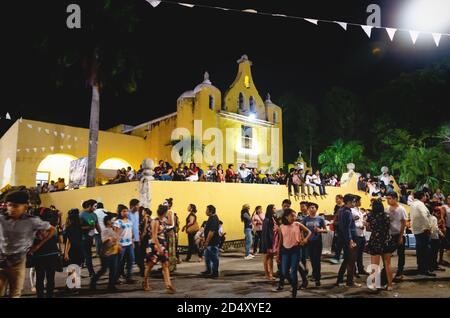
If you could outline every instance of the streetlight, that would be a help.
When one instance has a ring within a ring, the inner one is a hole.
[[[402,13],[400,17],[400,24],[404,27],[410,28],[418,31],[441,32],[445,32],[450,26],[450,0],[413,0],[407,2],[401,10]]]

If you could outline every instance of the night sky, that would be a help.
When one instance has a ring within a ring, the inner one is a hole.
[[[289,92],[315,103],[320,103],[326,91],[333,86],[340,86],[359,93],[382,86],[402,73],[428,66],[450,56],[450,37],[442,38],[440,48],[436,47],[430,35],[422,36],[414,47],[407,33],[397,33],[392,44],[384,30],[374,30],[370,40],[360,28],[349,26],[347,33],[337,25],[321,24],[317,26],[301,21],[196,8],[192,9],[162,3],[154,9],[145,0],[136,0],[139,22],[135,31],[125,36],[110,35],[118,47],[127,46],[136,52],[142,65],[142,79],[135,94],[107,92],[101,96],[101,128],[105,129],[121,123],[135,125],[176,110],[176,100],[184,91],[192,89],[202,81],[204,71],[209,71],[212,83],[224,92],[233,81],[237,71],[236,60],[244,53],[254,62],[253,73],[256,86],[263,97],[270,92],[274,101],[282,95]],[[56,89],[55,81],[57,70],[55,57],[39,50],[40,35],[48,32],[50,48],[69,47],[81,39],[85,31],[66,30],[66,3],[78,3],[82,7],[82,19],[95,19],[90,9],[89,1],[42,0],[38,1],[14,1],[16,4],[3,5],[2,51],[8,55],[3,60],[3,94],[0,110],[2,117],[7,110],[14,119],[25,118],[88,127],[90,102],[81,71],[76,64],[64,72],[64,84]],[[395,17],[405,0],[386,1],[362,0],[328,1],[321,0],[307,1],[280,0],[266,1],[250,1],[186,0],[185,2],[215,5],[243,9],[252,8],[262,11],[365,24],[367,14],[365,10],[369,3],[381,4],[383,26],[402,27]],[[12,123],[0,119],[0,134]],[[450,33],[449,29],[437,31]]]

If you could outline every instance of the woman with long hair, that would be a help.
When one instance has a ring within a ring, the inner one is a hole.
[[[216,182],[225,182],[225,176],[224,171],[222,165],[223,164],[218,164],[216,168]]]
[[[148,223],[149,229],[151,236],[150,242],[147,249],[146,258],[146,267],[145,269],[143,287],[144,291],[150,291],[151,289],[149,285],[149,278],[152,268],[159,262],[161,263],[164,280],[166,287],[166,292],[172,294],[176,292],[171,283],[169,267],[169,256],[165,232],[165,225],[167,218],[168,206],[164,205],[159,205],[157,212],[157,217]]]
[[[250,252],[250,251],[252,244],[252,225],[250,213],[250,207],[248,204],[244,204],[241,211],[241,220],[244,224],[245,246],[245,255],[244,259],[246,260],[250,260],[254,257]]]
[[[64,260],[66,264],[75,264],[81,266],[83,261],[82,244],[81,223],[80,225],[79,209],[72,209],[68,212],[68,216],[66,220],[64,232],[65,245],[64,250]]]
[[[173,203],[173,199],[168,197],[162,205],[167,206],[168,211],[167,212],[167,222],[165,223],[166,229],[166,233],[167,247],[169,255],[169,268],[170,272],[176,271],[176,266],[178,262],[178,256],[177,247],[178,239],[177,241],[178,229],[178,218],[176,214],[172,209]]]
[[[186,231],[188,238],[188,250],[187,255],[185,261],[188,262],[190,261],[192,254],[196,252],[195,236],[199,228],[197,221],[197,217],[196,215],[197,209],[195,205],[196,204],[189,204],[188,209],[189,214],[188,215],[186,219],[186,225],[183,227],[182,232]]]
[[[128,207],[122,204],[119,204],[117,210],[118,215],[116,220],[113,225],[120,237],[119,243],[121,247],[119,258],[119,269],[117,279],[118,281],[120,274],[124,274],[125,263],[127,264],[126,271],[126,282],[130,284],[135,282],[132,278],[132,267],[134,263],[135,256],[134,255],[132,224],[128,217],[129,213]]]
[[[267,205],[265,216],[262,227],[261,238],[261,247],[260,252],[263,253],[263,262],[265,274],[265,278],[270,280],[274,280],[273,273],[273,260],[276,253],[275,244],[275,234],[277,230],[276,222],[274,218],[276,210],[274,204]]]
[[[369,254],[371,255],[371,264],[380,266],[380,260],[382,257],[387,278],[387,290],[392,291],[392,281],[391,258],[396,246],[393,242],[390,233],[390,220],[389,216],[385,211],[382,201],[378,199],[373,201],[372,206],[372,211],[367,218],[367,224],[368,228],[371,232],[371,234],[368,245]]]
[[[262,207],[258,205],[252,215],[252,227],[254,236],[253,247],[253,255],[256,255],[261,249],[261,242],[262,226],[264,218],[264,214],[262,212]]]

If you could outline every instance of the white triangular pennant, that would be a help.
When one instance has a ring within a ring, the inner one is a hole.
[[[61,133],[61,137],[64,138],[65,134],[63,133]]]
[[[42,128],[40,127],[37,128],[37,129],[39,133],[41,132]]]
[[[54,150],[54,146],[51,146],[50,149],[53,153]]]
[[[394,36],[397,31],[397,29],[393,28],[386,28],[386,32],[387,32],[389,37],[392,42],[394,37]]]
[[[49,129],[44,129],[44,130],[47,134],[51,134],[50,133]]]
[[[67,147],[68,149],[72,149],[70,148],[73,146],[69,145]]]
[[[33,126],[31,124],[27,124],[27,127],[31,129]]]
[[[70,139],[71,135],[67,135],[67,138]]]
[[[22,149],[17,149],[17,152],[20,152],[21,150]]]
[[[92,145],[92,140],[90,140],[89,143],[90,144]]]
[[[22,116],[19,120],[19,123],[22,123],[23,119]]]
[[[42,152],[44,152],[46,148],[45,147],[41,147]]]
[[[436,44],[436,46],[439,46],[440,41],[442,34],[438,33],[432,33],[433,38]]]
[[[27,153],[31,150],[28,148],[25,149]]]
[[[74,139],[76,142],[78,139],[78,137],[75,136]]]
[[[344,30],[347,30],[347,24],[346,22],[342,22],[336,21],[334,22],[341,26]]]
[[[373,26],[363,25],[361,25],[361,27],[366,34],[367,34],[369,38],[371,37],[371,33]]]
[[[255,13],[253,14],[259,13],[255,10],[253,9],[246,9],[241,11],[244,11],[242,12],[251,13]]]
[[[413,44],[415,44],[420,33],[421,32],[415,31],[411,31],[413,30],[409,31]]]
[[[304,20],[316,25],[318,25],[318,20],[316,19],[312,19],[304,18]]]
[[[35,146],[33,149],[34,152],[37,152],[37,148]]]
[[[179,3],[179,5],[191,8],[195,7],[194,6],[193,4],[183,3]]]
[[[58,132],[56,131],[53,132],[56,137],[58,136]]]
[[[11,120],[11,117],[9,113],[6,113],[6,115],[5,119],[10,120]]]
[[[64,148],[64,146],[60,146],[60,149],[63,150]]]
[[[154,0],[145,0],[148,2],[153,6],[151,7],[157,7],[161,2],[162,1]]]

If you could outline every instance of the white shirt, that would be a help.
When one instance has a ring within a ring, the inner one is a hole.
[[[430,220],[431,230],[431,239],[437,240],[438,238],[439,240],[439,233],[438,222],[436,217],[432,215],[430,215],[429,220]]]
[[[306,184],[314,184],[313,180],[313,176],[309,175],[307,175],[306,178]]]
[[[335,186],[337,183],[337,179],[333,177],[333,178],[330,179],[330,184],[331,186]]]
[[[408,198],[407,203],[410,207],[411,205],[414,201],[414,196],[413,195],[409,195]]]
[[[380,179],[382,180],[380,181],[383,181],[386,186],[390,184],[390,176],[389,174],[385,175],[383,174]]]
[[[356,207],[351,209],[352,211],[353,218],[355,221],[356,231],[356,235],[360,237],[364,237],[365,235],[365,229],[363,221],[364,221],[364,214],[361,210],[361,209]]]
[[[250,173],[250,170],[247,168],[243,169],[238,169],[238,173],[240,177],[240,178],[244,179],[247,178]]]
[[[413,234],[420,234],[427,230],[431,230],[430,218],[429,220],[430,212],[422,201],[415,199],[411,204],[410,219],[411,217],[411,227]]]
[[[396,235],[400,234],[401,227],[402,223],[402,221],[406,221],[407,218],[406,211],[401,205],[396,206],[398,207],[391,207],[391,206],[386,209],[386,211],[389,215],[390,221],[390,234],[392,235]]]
[[[114,227],[120,229],[120,245],[124,247],[133,244],[132,237],[133,239],[132,222],[128,220],[127,222],[121,219],[118,220],[114,222]]]
[[[313,175],[312,178],[311,177],[313,183],[320,185],[321,183],[321,181],[320,176],[316,175]]]
[[[93,212],[97,215],[98,221],[99,226],[101,230],[102,233],[105,228],[104,221],[104,217],[107,216],[104,209],[97,209]],[[95,230],[95,234],[100,234],[96,231],[98,230]]]

